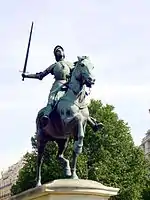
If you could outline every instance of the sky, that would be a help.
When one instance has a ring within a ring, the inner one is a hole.
[[[0,69],[1,73],[0,82],[0,124],[1,128],[0,135],[0,171],[5,169],[19,160],[26,152],[31,150],[31,145],[30,138],[35,134],[35,119],[38,111],[46,105],[49,93],[53,80],[52,75],[49,75],[41,81],[32,79],[27,79],[23,82],[21,76],[21,71],[23,68],[31,23],[34,22],[34,26],[28,62],[27,71],[31,73],[39,72],[47,68],[50,64],[54,63],[53,48],[58,44],[64,47],[67,61],[75,61],[78,56],[88,55],[95,66],[94,73],[96,78],[96,82],[91,93],[91,98],[100,99],[104,103],[115,105],[115,110],[120,118],[128,122],[135,145],[139,145],[146,132],[150,127],[150,116],[148,110],[150,107],[150,21],[150,0],[94,0],[60,0],[56,1],[48,0],[39,1],[35,0],[22,0],[4,1],[0,0],[0,22],[1,26],[0,35]]]

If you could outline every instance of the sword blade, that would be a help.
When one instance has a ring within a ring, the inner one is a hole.
[[[23,75],[26,71],[26,70],[28,58],[30,46],[32,33],[33,27],[33,21],[32,23],[30,32],[29,39],[27,49],[25,60],[23,71]],[[22,81],[24,81],[24,77],[23,76]]]

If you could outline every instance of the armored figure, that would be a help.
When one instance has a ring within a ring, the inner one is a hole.
[[[73,63],[71,63],[67,61],[65,61],[65,55],[64,50],[61,46],[57,45],[54,49],[54,54],[56,62],[48,67],[47,69],[42,72],[41,72],[34,74],[24,74],[23,72],[22,77],[25,78],[33,78],[41,80],[47,75],[50,73],[53,75],[54,75],[55,80],[53,84],[49,94],[47,106],[44,109],[44,114],[43,118],[45,125],[48,121],[49,117],[49,115],[53,109],[54,106],[57,101],[63,96],[65,88],[66,90],[67,88],[67,82],[68,82],[72,71],[74,67]],[[101,128],[104,126],[100,123],[97,123],[97,122],[94,118],[90,117],[88,118],[88,122],[92,127],[94,131],[96,131]]]

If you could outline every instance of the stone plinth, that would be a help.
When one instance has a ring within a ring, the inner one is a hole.
[[[33,188],[17,195],[12,197],[11,196],[11,200],[61,200],[106,200],[111,196],[116,196],[119,190],[118,188],[107,187],[97,182],[89,180],[84,180],[80,179],[76,180],[70,179],[60,179],[43,185],[39,187]]]

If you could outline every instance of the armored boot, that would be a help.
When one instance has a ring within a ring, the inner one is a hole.
[[[96,132],[99,130],[100,130],[105,126],[101,123],[96,121],[94,118],[90,117],[88,119],[89,124],[95,133]]]
[[[49,115],[52,109],[50,104],[48,104],[45,109],[43,117],[42,116],[41,122],[43,127],[47,126],[47,125],[49,121]]]
[[[48,125],[49,119],[50,118],[46,115],[44,115],[41,119],[41,124],[43,128]]]

